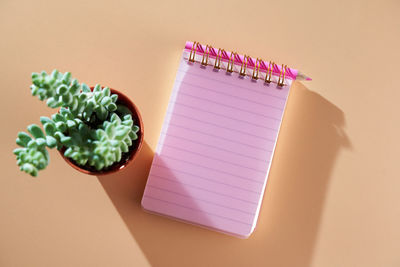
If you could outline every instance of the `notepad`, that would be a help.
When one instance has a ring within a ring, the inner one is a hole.
[[[294,69],[231,52],[202,45],[198,43],[187,42],[181,58],[174,85],[142,200],[142,207],[148,211],[243,238],[248,237],[255,228],[262,201],[284,111],[292,81],[300,76]]]

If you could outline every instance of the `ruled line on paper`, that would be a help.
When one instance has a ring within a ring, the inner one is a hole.
[[[277,122],[273,122],[276,128],[274,128],[270,126],[265,126],[253,123],[246,120],[242,120],[237,118],[233,118],[229,116],[219,114],[202,109],[195,108],[189,105],[184,104],[180,104],[178,103],[177,105],[182,107],[185,109],[189,109],[196,112],[197,117],[204,116],[202,117],[207,117],[208,120],[212,120],[214,119],[207,116],[211,115],[216,116],[216,117],[221,119],[223,121],[237,124],[239,122],[242,124],[241,127],[246,128],[254,127],[266,130],[273,131],[277,132],[279,128],[279,124]],[[177,113],[176,109],[172,110],[174,111],[167,111],[169,115],[170,114],[174,114],[176,113],[181,115],[181,113]],[[170,102],[172,106],[173,105],[177,103],[176,102]],[[201,114],[204,113],[206,114]],[[209,115],[204,115],[207,114]]]
[[[255,111],[252,111],[245,109],[242,108],[237,105],[228,105],[217,101],[211,100],[207,98],[196,96],[182,92],[181,91],[180,96],[181,97],[174,102],[179,102],[179,104],[182,100],[180,98],[187,97],[191,98],[198,102],[198,103],[205,102],[209,104],[213,104],[219,107],[224,107],[230,109],[234,111],[240,111],[248,113],[254,116],[258,116],[263,117],[274,120],[278,120],[282,113],[282,110],[267,111],[272,115],[270,115],[262,114]],[[274,117],[277,116],[279,117]]]
[[[270,128],[262,125],[261,125],[253,123],[247,122],[249,121],[242,120],[235,118],[233,118],[229,116],[224,115],[209,111],[197,108],[192,107],[192,106],[177,102],[170,102],[171,104],[180,105],[200,111],[208,113],[219,116],[230,119],[241,122],[242,123],[246,123],[252,125],[257,126],[261,128],[269,129]],[[274,119],[268,118],[272,120],[281,121],[278,119]]]
[[[262,114],[243,109],[236,106],[227,105],[222,103],[207,99],[201,97],[195,96],[181,92],[180,95],[182,95],[194,98],[198,100],[203,101],[221,106],[232,109],[236,111],[236,110],[248,113],[252,115],[263,117],[274,120],[278,120],[279,121],[280,119],[275,117]],[[278,114],[282,114],[282,110],[278,111],[281,112]],[[178,99],[176,102],[179,103]]]
[[[227,139],[223,136],[219,135],[210,134],[211,131],[203,131],[199,130],[196,128],[189,128],[183,125],[177,124],[175,122],[169,124],[183,129],[184,129],[202,134],[203,134],[214,137],[218,139],[224,138],[222,139],[224,140],[231,141],[237,144],[242,144],[246,146],[252,147],[252,146],[248,144],[252,142],[246,142],[236,141],[243,138],[233,139]],[[229,131],[233,131],[229,134],[236,133],[243,136],[245,136],[249,141],[248,137],[253,138],[262,139],[263,141],[271,143],[275,143],[275,138],[273,139],[265,137],[259,137],[255,135],[240,131],[235,131],[237,130],[223,127],[218,127],[219,129],[223,129]],[[255,148],[260,150],[267,151],[269,150],[262,148],[261,148],[257,146],[253,146]]]
[[[239,212],[250,215],[255,215],[255,213],[246,211],[233,207],[227,206],[217,203],[189,195],[183,194],[179,192],[174,191],[159,187],[155,186],[151,184],[148,184],[147,186],[163,191],[175,194],[183,197],[192,199],[206,203],[211,205],[220,207]]]
[[[154,174],[153,172],[151,175],[152,177],[156,177],[158,179],[166,180],[170,182],[175,183],[182,185],[183,185],[200,190],[219,195],[229,198],[233,199],[247,203],[258,205],[258,202],[255,202],[239,198],[236,197],[228,194],[226,194],[208,189],[198,186],[187,183],[181,182],[183,181],[178,181],[170,178]],[[239,187],[237,188],[241,189],[243,188]]]
[[[264,154],[272,152],[273,148],[274,141],[270,140],[263,140],[263,147],[257,147],[259,140],[249,139],[246,135],[239,133],[231,133],[231,138],[224,138],[224,135],[220,133],[218,134],[208,134],[213,131],[203,130],[198,130],[199,127],[194,128],[189,128],[174,123],[170,123],[168,130],[164,129],[165,132],[161,132],[161,134],[166,134],[167,131],[172,134],[185,138],[189,138],[192,140],[205,140],[208,142],[203,143],[203,147],[219,145],[224,148],[225,147],[236,147],[236,152],[258,156],[261,152],[263,156]],[[246,140],[247,137],[248,142],[238,141],[241,140]],[[184,123],[179,123],[184,125]]]
[[[256,194],[260,195],[260,192],[259,192],[252,190],[239,186],[237,186],[219,181],[212,179],[200,176],[199,175],[184,171],[179,169],[168,167],[155,163],[152,165],[160,168],[164,168],[174,172],[177,172],[189,175],[190,176],[197,177],[195,178],[201,179],[218,184],[224,185],[230,187],[241,190]]]
[[[202,213],[207,214],[218,217],[223,219],[228,220],[250,226],[253,224],[251,224],[237,220],[227,217],[212,213],[208,212],[198,209],[196,209],[192,207],[187,207],[187,206],[176,203],[169,201],[163,200],[152,196],[148,194],[143,196],[144,198],[148,198],[156,200],[162,202],[177,206],[188,209],[194,211]]]
[[[163,157],[165,157],[169,158],[183,162],[206,169],[221,173],[231,176],[241,179],[251,181],[255,183],[263,184],[263,182],[261,181],[256,180],[248,178],[231,173],[212,168],[199,164],[184,160],[177,158],[172,157],[168,155],[163,154]]]
[[[286,101],[286,97],[281,97],[266,93],[263,93],[257,90],[258,91],[249,88],[234,84],[223,82],[220,80],[212,78],[207,76],[207,77],[202,75],[191,73],[181,69],[178,69],[178,72],[182,72],[186,75],[191,75],[200,77],[205,79],[206,80],[212,80],[217,82],[222,83],[225,85],[227,84],[233,87],[238,88],[244,89],[248,91],[252,91],[254,93],[263,95],[267,95],[271,97],[277,98]],[[279,90],[278,88],[277,90]],[[238,77],[239,79],[239,76]]]
[[[230,161],[227,161],[220,159],[209,156],[211,155],[206,155],[178,147],[167,144],[164,144],[164,146],[170,147],[174,149],[180,150],[189,153],[194,154],[199,156],[208,158],[214,160],[229,164],[239,167],[248,169],[262,173],[265,173],[265,170],[261,170],[253,168],[248,166],[244,166]],[[265,161],[265,163],[269,163],[269,161]]]
[[[179,136],[170,134],[170,132],[168,135],[164,132],[161,132],[162,136],[163,135],[174,137],[177,138],[190,142],[202,145],[206,145],[212,148],[227,152],[236,154],[237,155],[241,155],[241,156],[256,160],[264,162],[266,160],[264,159],[260,159],[258,158],[245,155],[242,154],[235,151],[233,151],[225,149],[207,144],[199,142],[194,140]],[[272,151],[268,151],[266,152],[272,153]],[[160,142],[159,144],[161,145]]]
[[[170,123],[170,125],[184,129],[190,131],[202,134],[227,141],[246,146],[256,149],[264,151],[268,151],[267,149],[258,147],[257,146],[249,145],[248,143],[244,143],[239,141],[225,138],[221,136],[215,135],[205,132],[200,131],[192,128],[190,128],[183,126],[178,125],[174,123]],[[266,140],[266,141],[274,143],[276,141],[272,140]]]
[[[245,102],[249,102],[249,103],[258,105],[269,108],[276,109],[280,111],[283,111],[283,105],[278,105],[281,107],[278,107],[263,103],[252,100],[245,98],[219,92],[219,91],[193,84],[182,80],[180,82],[190,86],[204,90],[205,90],[218,94],[231,97],[239,100]],[[183,94],[189,95],[190,94],[180,92]],[[215,102],[218,104],[221,104],[217,102]],[[204,99],[207,100],[209,99]]]
[[[203,171],[206,170],[214,171],[218,170],[218,174],[219,173],[231,174],[228,176],[232,177],[232,174],[236,176],[250,181],[257,182],[261,181],[264,177],[265,171],[260,171],[242,167],[234,164],[230,164],[225,162],[217,161],[213,159],[182,151],[176,150],[166,146],[163,146],[161,152],[163,156],[172,157],[177,160],[179,159],[182,162],[190,163],[192,165],[199,167],[198,161],[199,163],[200,161]],[[264,165],[266,170],[270,163],[267,162],[268,165]]]
[[[167,112],[167,114],[174,114],[174,116],[178,116],[183,117],[188,119],[206,124],[208,124],[219,128],[235,131],[244,134],[254,137],[259,138],[265,140],[269,140],[267,138],[250,133],[239,130],[240,128],[239,129],[235,129],[223,126],[219,124],[212,123],[208,121],[199,120],[199,119],[184,115],[176,112],[172,113],[173,112]],[[277,132],[277,130],[270,128],[272,129],[266,129],[270,131],[271,131],[275,133]]]

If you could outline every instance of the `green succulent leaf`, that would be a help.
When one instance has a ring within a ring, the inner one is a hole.
[[[113,113],[111,117],[111,121],[113,122],[117,122],[117,124],[120,124],[121,123],[121,119],[119,117],[116,113]]]
[[[63,76],[62,81],[64,84],[69,84],[71,79],[71,74],[70,72],[66,72]]]
[[[123,152],[128,152],[129,150],[128,145],[123,141],[121,141],[120,145],[122,153]]]
[[[135,133],[137,133],[139,130],[140,129],[139,126],[135,125],[132,126],[132,131]]]
[[[100,102],[102,98],[102,95],[100,91],[93,91],[94,93],[94,99],[98,104],[99,100]]]
[[[24,132],[19,132],[16,142],[20,147],[13,151],[17,159],[17,163],[21,170],[35,176],[49,164],[49,156],[46,148],[65,148],[64,155],[74,160],[75,164],[92,166],[99,171],[121,160],[123,152],[128,152],[129,148],[138,137],[136,133],[140,130],[139,126],[135,125],[132,119],[131,112],[126,106],[117,103],[118,95],[112,94],[110,88],[96,85],[92,91],[89,86],[73,79],[70,72],[62,73],[55,70],[49,75],[44,71],[37,73],[32,73],[32,83],[30,87],[32,95],[37,97],[42,101],[46,100],[47,105],[52,108],[62,108],[50,117],[41,117],[40,121],[43,126],[44,131],[36,124],[28,125],[28,131],[32,136]]]
[[[45,122],[43,126],[45,131],[47,135],[52,136],[54,135],[57,129],[56,128],[55,124],[52,122]]]
[[[37,143],[38,147],[42,147],[46,145],[47,143],[46,144],[46,139],[44,138],[37,138],[36,141],[36,145]]]
[[[53,122],[50,118],[43,116],[41,117],[40,118],[40,122],[44,125],[46,123],[52,123]]]
[[[108,106],[111,102],[112,104],[112,100],[111,97],[107,96],[105,96],[101,101],[101,105],[106,106]]]
[[[101,86],[98,84],[96,84],[93,90],[94,93],[102,91],[101,90]]]
[[[132,115],[132,113],[126,106],[122,105],[117,105],[117,111],[118,113],[123,115],[123,116],[128,114],[131,115]]]
[[[38,125],[34,124],[32,124],[28,126],[28,130],[32,135],[33,137],[38,138],[44,138],[45,136],[41,129]]]
[[[89,86],[84,83],[81,84],[82,92],[87,93],[91,92],[91,90]]]
[[[63,136],[65,137],[61,137],[60,140],[60,141],[63,145],[68,147],[72,145],[73,143],[73,142],[72,138],[68,136]]]
[[[118,96],[117,94],[112,94],[114,95],[111,95],[112,100],[115,104],[116,100],[117,102]]]
[[[122,124],[130,128],[133,126],[133,121],[131,120],[124,120],[124,122]]]
[[[98,118],[103,121],[107,118],[108,114],[108,113],[107,109],[102,106],[98,106],[100,107],[96,110],[97,116]]]
[[[80,87],[81,89],[79,82],[75,79],[73,79],[71,85],[69,89],[69,92],[73,95],[77,95],[75,94],[79,93]]]
[[[71,157],[73,153],[73,149],[74,148],[70,147],[66,149],[64,153],[64,156],[69,157]]]
[[[55,123],[57,130],[63,133],[67,130],[67,127],[65,123],[61,121],[59,121]]]
[[[29,141],[33,140],[32,139],[27,133],[23,132],[19,132],[18,135],[17,141],[16,141],[18,145],[23,146],[21,147],[26,147],[28,145]]]
[[[109,87],[105,87],[103,90],[103,95],[107,97],[109,97],[111,94],[110,88]]]
[[[62,96],[62,101],[67,104],[71,104],[72,100],[72,95],[68,93],[63,95]]]
[[[79,101],[77,97],[75,95],[73,98],[72,96],[72,100],[71,107],[70,105],[71,111],[77,112],[76,111],[79,106]]]
[[[129,146],[133,145],[132,144],[132,140],[129,136],[124,139],[122,140]]]
[[[129,133],[129,137],[133,140],[136,140],[138,137],[136,133],[132,131]]]
[[[67,120],[67,124],[68,128],[72,128],[78,125],[77,124],[74,120]]]
[[[55,114],[53,114],[52,117],[53,121],[56,122],[65,122],[66,120],[61,114],[57,113]]]
[[[46,105],[52,108],[54,108],[58,106],[58,102],[52,97],[48,99],[46,104],[48,104]]]
[[[60,95],[64,95],[68,92],[68,88],[65,84],[61,84],[56,90],[57,94]]]
[[[108,111],[110,111],[111,112],[117,110],[117,105],[114,103],[110,103],[110,105],[109,103],[107,107]]]
[[[38,146],[36,142],[36,140],[32,139],[32,140],[28,142],[27,147],[28,148],[32,149],[36,149]]]
[[[17,158],[17,163],[21,170],[33,176],[37,176],[39,170],[44,169],[48,164],[49,159],[47,150],[45,149],[46,141],[44,138],[31,139],[26,145],[27,138],[27,134],[20,132],[18,139],[24,142],[25,144],[23,148],[18,148],[13,151]]]
[[[30,163],[26,163],[21,166],[21,170],[33,176],[37,176],[38,172],[37,168],[32,164]]]
[[[57,140],[52,136],[46,136],[46,143],[49,148],[53,148],[56,147],[57,143]]]
[[[115,139],[118,140],[122,141],[128,134],[130,130],[130,128],[126,127],[125,127],[121,129],[120,130],[116,131],[115,135]]]

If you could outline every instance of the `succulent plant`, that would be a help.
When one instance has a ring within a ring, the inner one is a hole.
[[[138,126],[134,124],[130,111],[127,107],[117,104],[118,95],[112,94],[108,87],[103,88],[99,85],[94,86],[93,92],[86,84],[79,84],[76,79],[71,79],[71,74],[67,72],[63,74],[55,70],[49,75],[45,72],[32,74],[32,81],[31,92],[33,96],[37,96],[41,100],[47,100],[47,105],[52,108],[60,108],[58,113],[53,114],[50,118],[41,116],[40,121],[43,126],[44,132],[37,124],[28,125],[28,131],[31,135],[25,132],[19,132],[16,142],[20,147],[14,150],[20,170],[24,171],[36,177],[39,170],[45,169],[49,162],[49,156],[46,147],[60,150],[64,149],[64,156],[70,158],[77,164],[83,166],[90,166],[100,170],[120,161],[124,152],[128,152],[133,140],[137,139]]]

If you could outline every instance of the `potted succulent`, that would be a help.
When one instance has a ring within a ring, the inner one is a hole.
[[[32,81],[31,92],[33,96],[37,96],[40,100],[47,100],[47,105],[52,108],[59,108],[58,112],[49,117],[41,117],[40,121],[43,126],[44,132],[37,124],[31,124],[27,128],[31,136],[25,132],[19,132],[16,142],[20,147],[14,150],[20,170],[36,177],[39,170],[45,169],[49,162],[49,156],[47,148],[56,148],[67,162],[76,169],[87,174],[101,175],[116,171],[126,166],[137,154],[141,147],[143,140],[143,123],[138,110],[128,98],[118,91],[98,85],[91,88],[84,83],[79,84],[77,80],[71,78],[69,71],[63,74],[55,70],[50,75],[45,72],[32,74]]]

